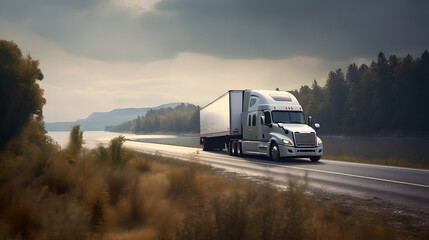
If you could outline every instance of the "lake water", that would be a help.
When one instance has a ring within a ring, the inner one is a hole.
[[[324,144],[324,154],[329,155],[349,155],[361,157],[368,159],[383,158],[405,158],[411,161],[420,161],[429,162],[429,138],[422,138],[412,137],[408,138],[380,137],[345,137],[321,136]],[[85,131],[84,134],[85,147],[92,148],[96,147],[101,141],[106,143],[113,138],[121,135],[130,140],[186,146],[195,147],[199,147],[199,134],[175,135],[143,135],[116,133],[100,131]],[[68,140],[69,132],[48,132],[49,135],[63,147],[67,146]]]
[[[140,141],[156,143],[160,143],[177,145],[190,146],[199,146],[194,144],[196,138],[199,144],[199,139],[198,135],[182,135],[184,136],[176,135],[139,135],[128,133],[119,133],[100,131],[84,131],[83,136],[84,142],[84,146],[88,148],[93,148],[102,142],[107,144],[111,139],[119,136],[123,136],[127,139],[135,141]],[[69,136],[70,132],[66,131],[53,131],[48,133],[48,135],[51,136],[54,140],[60,144],[62,148],[66,147],[69,141]]]

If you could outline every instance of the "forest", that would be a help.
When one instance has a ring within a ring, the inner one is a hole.
[[[183,133],[187,133],[191,132],[195,133],[199,133],[199,107],[191,104],[181,104],[174,108],[165,108],[154,110],[152,109],[147,112],[145,116],[141,116],[134,120],[125,122],[122,124],[114,126],[107,126],[105,130],[115,132],[123,132],[146,133],[164,132]]]
[[[418,59],[409,54],[404,57],[399,57],[392,55],[387,58],[383,52],[379,52],[377,60],[368,65],[363,64],[359,66],[353,63],[349,65],[345,74],[341,69],[329,73],[325,86],[321,87],[315,79],[311,87],[304,85],[298,90],[291,91],[297,98],[305,111],[306,115],[312,116],[314,121],[321,124],[320,134],[330,135],[385,136],[429,136],[429,125],[424,122],[429,116],[429,101],[427,97],[429,90],[429,55],[427,49]]]

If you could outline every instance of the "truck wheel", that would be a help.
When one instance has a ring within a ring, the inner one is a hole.
[[[277,162],[278,161],[280,160],[280,153],[278,145],[276,142],[273,142],[270,147],[270,156],[272,160]]]
[[[242,146],[241,142],[237,142],[237,155],[241,157],[242,156],[243,156],[242,150]]]
[[[237,141],[232,141],[232,154],[233,156],[237,156]]]
[[[318,162],[321,158],[321,156],[312,156],[314,157],[310,157],[310,160],[313,162]]]
[[[233,142],[234,141],[230,140],[228,146],[228,152],[230,156],[233,156]]]

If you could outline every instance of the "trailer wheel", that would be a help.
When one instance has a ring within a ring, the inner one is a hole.
[[[228,152],[230,156],[233,156],[233,142],[234,141],[230,140],[228,146]]]
[[[318,162],[321,158],[321,156],[312,156],[314,157],[310,157],[310,160],[313,162]]]
[[[272,160],[277,162],[278,161],[280,160],[280,154],[278,146],[279,145],[275,142],[273,142],[270,147],[270,156]]]

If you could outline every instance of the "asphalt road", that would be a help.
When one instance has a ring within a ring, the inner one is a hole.
[[[298,179],[307,177],[309,189],[316,189],[330,193],[350,195],[362,199],[379,199],[390,202],[396,206],[411,207],[429,213],[429,170],[374,165],[368,164],[352,163],[322,159],[317,163],[313,163],[306,159],[286,159],[280,162],[272,162],[267,158],[249,156],[243,157],[230,156],[225,152],[206,152],[199,148],[195,148],[169,145],[127,141],[124,146],[141,152],[156,153],[181,159],[189,160],[191,155],[195,155],[200,162],[250,177],[270,177],[278,186],[286,186],[291,176]]]

